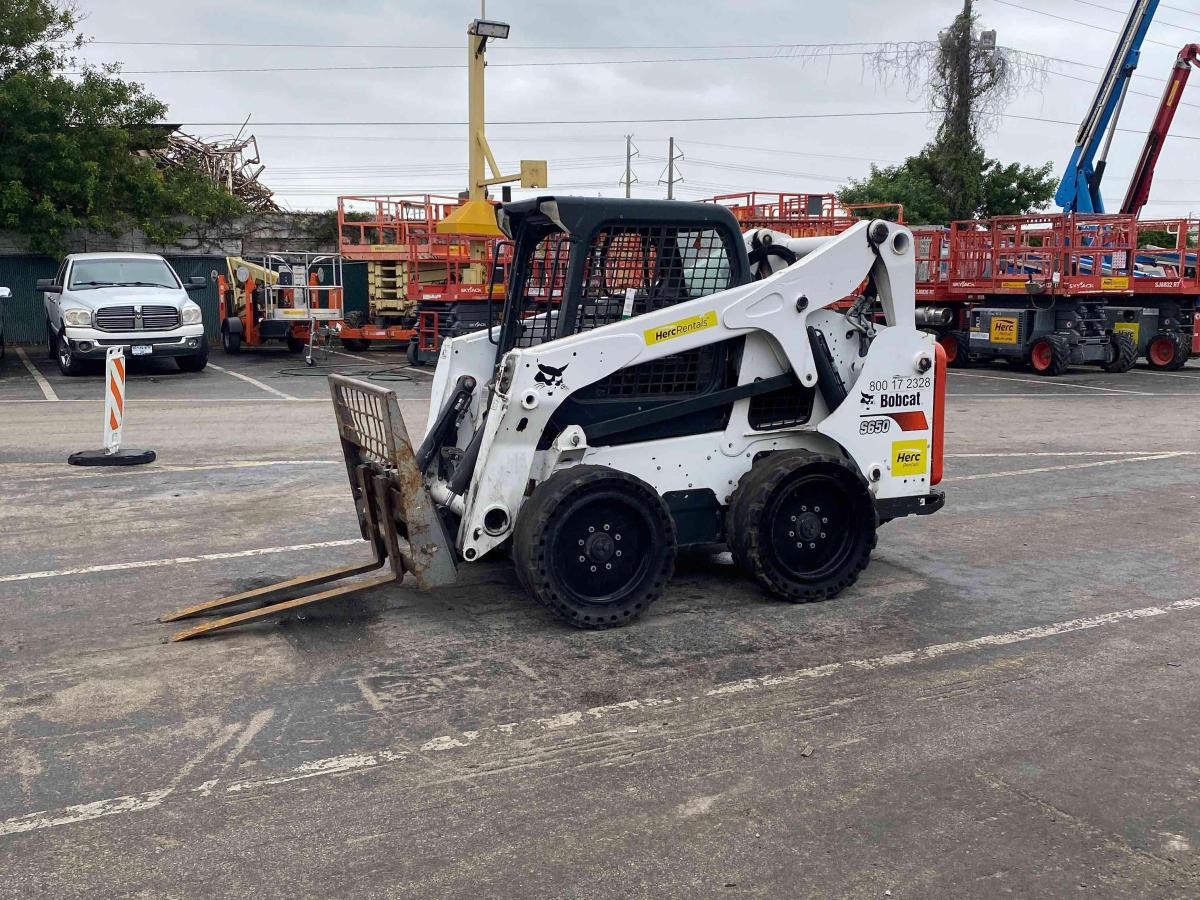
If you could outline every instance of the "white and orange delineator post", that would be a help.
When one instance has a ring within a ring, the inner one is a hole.
[[[68,460],[70,465],[91,466],[128,466],[144,464],[154,461],[156,457],[154,450],[128,449],[122,450],[121,445],[126,395],[124,348],[118,346],[108,348],[106,356],[105,377],[105,396],[102,437],[103,445],[101,450],[80,451],[71,455]]]

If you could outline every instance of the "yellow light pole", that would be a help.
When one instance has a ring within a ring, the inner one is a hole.
[[[495,209],[487,198],[487,188],[492,185],[519,182],[522,188],[541,188],[547,185],[547,165],[545,160],[521,160],[519,174],[502,175],[486,138],[485,129],[485,73],[487,40],[508,38],[510,28],[509,24],[483,19],[477,19],[468,26],[467,35],[469,165],[468,178],[468,200],[437,225],[438,234],[493,238],[503,236],[496,223]],[[482,241],[472,241],[471,258],[482,260],[484,249]]]

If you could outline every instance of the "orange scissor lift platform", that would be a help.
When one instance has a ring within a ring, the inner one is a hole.
[[[437,225],[461,205],[457,197],[430,195],[339,196],[338,205],[339,250],[346,260],[369,262],[370,308],[367,322],[346,321],[341,328],[342,342],[352,349],[364,349],[372,342],[398,342],[409,344],[425,354],[436,354],[443,331],[460,303],[481,303],[487,300],[487,285],[466,280],[469,268],[486,265],[487,260],[473,259],[468,238],[437,234]],[[499,277],[491,292],[493,301],[504,299],[504,279]],[[492,259],[498,241],[486,240],[487,259]]]

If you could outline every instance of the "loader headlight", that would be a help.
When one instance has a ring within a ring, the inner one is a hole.
[[[77,308],[65,310],[63,317],[64,323],[69,326],[84,327],[91,325],[92,314],[90,310],[86,309]]]
[[[193,325],[202,323],[202,312],[200,307],[196,303],[189,302],[184,304],[182,311],[182,323],[185,325]]]

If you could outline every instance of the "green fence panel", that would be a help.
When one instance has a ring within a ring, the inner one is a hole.
[[[36,290],[36,280],[55,276],[59,262],[49,257],[33,256],[18,256],[14,257],[0,257],[0,286],[10,287],[13,296],[8,300],[0,300],[4,305],[4,330],[6,343],[42,343],[46,340],[43,295]]]

